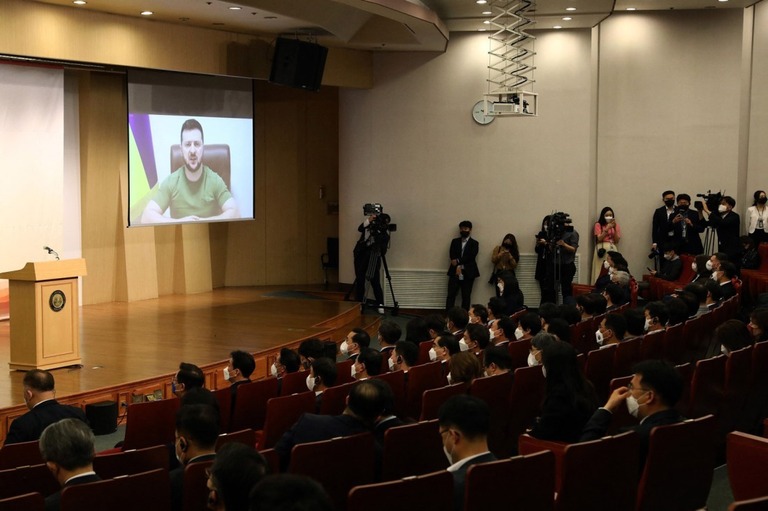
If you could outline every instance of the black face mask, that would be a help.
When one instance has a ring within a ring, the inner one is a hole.
[[[460,234],[461,237],[464,238],[468,238],[470,234],[469,232],[465,231],[461,231]]]
[[[682,211],[686,211],[690,208],[689,207],[688,205],[680,205],[679,204],[678,209]]]
[[[768,202],[768,198],[766,197],[762,197],[757,200],[758,204],[764,205]]]
[[[672,208],[670,207],[674,206],[674,199],[667,199],[669,200],[665,200],[664,203],[666,206]]]

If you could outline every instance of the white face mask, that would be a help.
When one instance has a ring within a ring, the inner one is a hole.
[[[601,331],[599,329],[595,331],[595,333],[596,341],[599,346],[602,346],[604,342],[604,337]]]
[[[278,375],[278,371],[275,363],[273,363],[270,368],[271,375],[274,377],[277,377]]]
[[[716,271],[714,271],[710,276],[711,279],[715,281],[717,281],[719,277],[718,272]]]
[[[353,379],[355,378],[357,373],[356,368],[356,363],[353,363],[351,366],[351,376]]]
[[[392,358],[389,358],[388,361],[388,366],[390,371],[394,371],[395,365],[395,364]]]
[[[347,355],[349,351],[349,349],[347,341],[346,340],[342,342],[340,346],[340,351],[343,355]]]
[[[524,332],[521,327],[518,326],[515,331],[515,336],[517,340],[519,340],[524,336]]]
[[[452,383],[452,377],[451,373],[448,373],[447,378],[448,384],[451,385]]]
[[[672,260],[672,254],[664,254],[664,259],[668,261]]]
[[[542,374],[545,379],[547,376],[547,374],[546,367],[542,366]]]
[[[501,293],[503,293],[504,289],[504,284],[500,283],[496,285],[498,286],[499,291]]]
[[[721,213],[723,213],[727,211],[727,206],[722,204],[718,207],[718,211]]]
[[[460,339],[462,340],[459,340],[460,351],[464,352],[469,350],[469,346],[468,345],[464,340],[465,339]]]
[[[651,327],[651,320],[650,318],[646,318],[645,320],[644,327],[644,331],[649,331]]]
[[[708,271],[712,271],[713,269],[713,264],[711,260],[707,260],[706,264],[706,268]]]
[[[697,263],[692,261],[691,268],[693,272],[697,273]]]
[[[613,221],[613,218],[615,217],[611,216],[606,216],[604,217],[606,222],[611,223],[609,222]]]
[[[535,357],[533,353],[529,353],[527,360],[527,361],[529,367],[533,367],[539,365],[539,364]]]
[[[728,349],[723,345],[721,345],[721,349],[720,350],[722,354],[727,356],[729,353]]]
[[[606,259],[603,263],[603,267],[608,270],[609,269],[611,268],[610,264]]]
[[[443,444],[443,450],[446,457],[450,465],[451,465],[455,462],[453,462],[451,454]]]
[[[639,407],[647,403],[640,404],[634,396],[631,395],[627,397],[626,402],[628,411],[632,416],[636,418],[638,417]]]
[[[224,379],[228,382],[230,378],[230,374],[227,366],[223,370]]]
[[[306,385],[309,391],[313,391],[315,387],[315,381],[316,379],[310,375],[308,375],[306,379]]]
[[[434,361],[437,359],[437,355],[435,350],[434,347],[429,350],[429,355],[430,361]]]
[[[492,327],[490,330],[489,328],[489,340],[493,340],[495,337],[495,331]]]

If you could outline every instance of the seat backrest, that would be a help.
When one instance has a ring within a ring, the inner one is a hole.
[[[138,509],[145,511],[162,511],[170,508],[170,483],[168,471],[160,469],[91,483],[69,486],[63,489],[61,495],[61,511],[74,511],[103,509],[113,511],[134,511]]]
[[[753,346],[751,374],[751,385],[754,386],[759,387],[768,385],[768,341],[755,343]],[[0,450],[0,455],[3,453]]]
[[[306,378],[309,372],[303,371],[297,371],[292,373],[287,373],[281,378],[279,393],[280,396],[288,396],[297,393],[307,392],[309,390],[306,385]]]
[[[461,382],[441,387],[427,390],[423,393],[421,414],[419,420],[426,420],[437,419],[439,410],[443,403],[451,397],[466,393],[467,387],[466,383]]]
[[[249,428],[247,429],[241,430],[229,433],[223,433],[218,436],[215,446],[215,450],[217,451],[225,444],[233,442],[238,442],[253,448],[256,443],[256,436],[254,430]]]
[[[469,388],[468,393],[482,400],[488,404],[491,412],[488,439],[489,450],[500,458],[509,457],[514,451],[514,440],[508,435],[509,419],[510,415],[509,398],[513,382],[512,372],[474,379]]]
[[[763,497],[761,498],[752,499],[744,501],[736,501],[729,505],[728,511],[765,511],[768,507],[768,497]]]
[[[748,346],[739,350],[732,351],[727,358],[725,370],[725,383],[726,399],[734,408],[737,404],[742,405],[749,391],[753,346]]]
[[[404,416],[406,404],[406,390],[405,375],[404,371],[400,370],[399,371],[387,372],[381,374],[373,377],[373,379],[379,379],[387,382],[392,390],[394,405],[394,414],[398,416]]]
[[[266,416],[266,406],[268,400],[278,395],[278,382],[276,378],[267,378],[262,380],[238,386],[230,426],[230,430],[234,431],[249,428],[256,430],[262,430]]]
[[[425,364],[430,362],[429,353],[430,349],[434,346],[432,339],[428,341],[423,341],[418,344],[419,352],[417,360],[417,364],[420,365]]]
[[[768,496],[768,458],[768,439],[740,432],[732,432],[727,435],[726,452],[728,475],[733,495],[736,500],[745,500]]]
[[[641,360],[656,359],[662,359],[664,355],[664,345],[665,331],[661,331],[646,333],[642,338],[641,351]]]
[[[393,507],[393,499],[395,495],[398,502],[406,503],[409,509],[428,510],[426,509],[449,510],[453,507],[452,490],[453,479],[450,472],[444,471],[438,471],[432,473],[393,481],[357,486],[350,491],[347,504],[347,511],[391,511]]]
[[[279,397],[271,398],[267,403],[267,407],[266,418],[263,431],[257,448],[261,450],[273,447],[280,439],[285,432],[296,422],[303,413],[315,413],[315,393],[307,391],[303,393]]]
[[[445,385],[446,381],[443,377],[441,363],[436,361],[411,367],[407,375],[406,400],[406,416],[416,419],[421,415],[422,398],[424,391]]]
[[[525,432],[527,428],[531,426],[535,418],[539,415],[544,395],[546,381],[543,375],[541,366],[519,368],[514,371],[513,384],[509,396],[509,407],[510,411],[508,432],[510,442],[516,446],[519,435]]]
[[[557,498],[557,511],[584,510],[584,503],[589,502],[590,511],[634,511],[636,498],[639,442],[639,436],[634,432],[627,432],[619,435],[606,437],[593,441],[571,444],[565,448],[562,467],[562,482]],[[594,477],[601,473],[606,477]]]
[[[350,358],[346,360],[336,363],[337,369],[337,376],[336,385],[341,385],[355,381],[351,374],[351,366],[354,364],[355,360]]]
[[[509,495],[515,509],[530,511],[554,511],[554,456],[551,451],[543,451],[534,454],[518,456],[498,461],[473,465],[468,469],[465,482],[465,502],[464,511],[484,511],[497,508],[499,501],[499,484],[503,484],[503,495]]]
[[[325,415],[338,415],[342,413],[346,406],[346,398],[353,387],[360,383],[357,381],[352,382],[327,388],[322,395],[319,413]]]
[[[231,403],[231,391],[229,387],[226,387],[212,391],[219,405],[220,417],[220,432],[230,432],[230,423],[232,410]]]
[[[5,469],[9,469],[25,465],[35,465],[44,463],[39,448],[39,441],[33,441],[4,445],[0,450],[0,470]]]
[[[696,364],[691,385],[690,401],[687,416],[693,418],[701,417],[710,414],[718,414],[722,409],[724,394],[726,355],[719,355],[708,359],[700,360]]]
[[[319,482],[326,490],[337,510],[345,510],[347,496],[352,487],[373,483],[374,477],[374,438],[369,432],[355,435],[328,440],[295,445],[292,450],[288,472],[308,476]],[[317,462],[323,460],[322,464]]]
[[[676,407],[682,415],[687,414],[690,403],[691,384],[694,370],[694,366],[690,363],[675,365],[675,368],[682,378],[683,386],[683,391]]]
[[[43,496],[38,493],[27,493],[0,500],[0,508],[4,511],[45,511],[45,502]]]
[[[9,498],[18,494],[36,492],[41,494],[45,497],[58,491],[60,487],[58,482],[45,464],[39,464],[35,465],[27,465],[5,470],[0,470],[0,499]]]
[[[512,359],[511,369],[513,370],[519,367],[527,367],[527,359],[530,352],[531,344],[529,339],[525,340],[513,341],[508,343],[507,346],[509,353]]]
[[[180,399],[172,398],[159,401],[129,404],[127,408],[127,421],[123,446],[123,450],[138,449],[173,443],[175,438],[175,415],[179,407]]]
[[[617,377],[627,376],[632,374],[632,367],[641,360],[642,348],[642,337],[631,339],[618,343],[615,353],[614,362],[614,375]]]
[[[167,471],[169,468],[169,459],[168,448],[165,444],[141,449],[131,450],[110,454],[98,455],[94,457],[93,464],[94,471],[103,479],[113,478],[122,475],[135,474],[156,469],[163,469]]]
[[[258,452],[263,456],[266,461],[269,468],[269,474],[276,474],[280,473],[280,457],[278,453],[273,447],[269,449],[261,450]]]
[[[588,352],[585,369],[585,376],[592,384],[601,402],[605,401],[608,398],[610,382],[614,375],[613,371],[615,356],[617,345],[613,344]]]
[[[685,322],[668,327],[665,333],[664,342],[663,357],[673,364],[678,364],[682,363],[686,348],[683,334]]]
[[[213,460],[189,463],[184,469],[182,508],[186,511],[206,511],[207,507],[207,499],[209,492],[207,486],[207,477],[206,470],[212,466]]]
[[[382,480],[386,481],[410,476],[423,474],[447,468],[448,464],[444,453],[437,420],[431,420],[391,428],[387,429],[384,436],[384,443],[382,455]],[[418,446],[417,450],[413,446]]]
[[[676,424],[656,427],[651,431],[648,455],[638,489],[637,511],[649,511],[663,509],[699,509],[705,507],[711,486],[715,461],[716,421],[714,416],[710,415]],[[681,484],[681,477],[686,483]]]
[[[591,318],[570,326],[570,342],[579,353],[586,353],[597,348],[596,339],[594,333],[594,320]]]
[[[554,482],[555,492],[558,493],[562,485],[562,481],[563,461],[567,444],[563,442],[543,440],[533,437],[526,433],[518,436],[518,452],[522,455],[528,455],[544,451],[552,452],[554,456],[554,471],[555,477]]]
[[[204,163],[222,178],[229,189],[231,189],[231,169],[230,148],[228,144],[204,144]],[[170,171],[172,172],[180,168],[184,163],[180,144],[175,144],[171,146],[171,167]]]

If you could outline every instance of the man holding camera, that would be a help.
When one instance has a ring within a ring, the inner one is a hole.
[[[565,213],[559,212],[551,216],[548,231],[550,238],[545,240],[548,260],[544,280],[541,285],[541,303],[557,303],[557,279],[558,275],[563,299],[563,303],[573,303],[572,292],[572,281],[576,273],[575,256],[579,243],[579,234],[573,227],[571,218]]]
[[[691,199],[689,195],[684,193],[677,196],[677,212],[669,220],[669,224],[672,228],[673,234],[673,240],[679,248],[679,254],[683,254],[698,255],[704,252],[703,246],[701,241],[700,234],[705,230],[706,224],[700,211],[690,209],[690,203]]]
[[[361,302],[365,302],[366,290],[366,280],[369,280],[374,293],[374,297],[380,313],[383,313],[384,296],[380,281],[381,258],[385,255],[390,240],[389,231],[390,216],[378,210],[374,212],[367,211],[368,215],[364,222],[359,225],[358,230],[361,234],[353,252],[354,265],[356,278],[355,283],[356,299]]]
[[[449,251],[450,265],[447,273],[449,277],[448,292],[446,303],[446,311],[454,306],[457,294],[461,289],[462,308],[468,311],[471,304],[471,294],[474,281],[479,275],[476,259],[479,249],[479,243],[471,238],[472,222],[465,220],[459,223],[460,237],[452,239]]]

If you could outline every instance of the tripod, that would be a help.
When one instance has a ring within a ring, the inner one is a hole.
[[[714,254],[716,250],[717,245],[715,241],[715,237],[716,231],[711,226],[707,226],[705,230],[705,236],[703,246],[704,254]]]
[[[378,278],[378,272],[379,262],[382,263],[392,299],[393,306],[384,306],[383,301],[374,305],[374,308],[382,308],[386,310],[390,310],[395,317],[399,312],[399,306],[394,293],[391,276],[386,258],[377,244],[371,246],[365,277],[364,275],[365,283],[364,291],[360,299],[361,307],[361,311],[364,312],[367,302],[366,298],[374,278]],[[345,294],[345,300],[349,300],[351,294],[353,290],[357,289],[359,276],[356,271],[356,277],[351,289]]]

